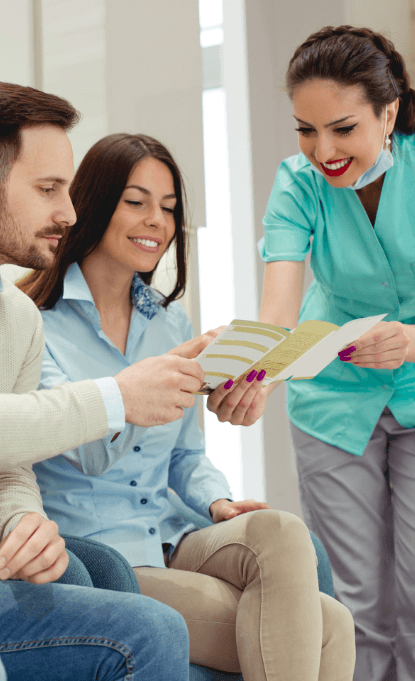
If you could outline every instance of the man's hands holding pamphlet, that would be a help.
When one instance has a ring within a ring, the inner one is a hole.
[[[183,418],[183,409],[191,407],[196,403],[194,394],[198,392],[204,380],[204,371],[195,359],[212,340],[222,331],[224,327],[219,327],[180,345],[163,355],[156,357],[149,357],[134,364],[120,372],[114,377],[118,384],[122,395],[125,409],[125,418],[127,422],[137,426],[149,427],[168,423]],[[115,434],[113,441],[119,435]]]

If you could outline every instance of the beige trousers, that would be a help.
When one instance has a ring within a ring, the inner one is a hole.
[[[176,548],[166,569],[147,567],[134,568],[142,593],[171,606],[182,614],[187,624],[190,638],[190,662],[229,672],[242,672],[245,681],[352,681],[355,659],[354,624],[347,608],[329,596],[318,592],[317,557],[306,525],[297,517],[288,512],[260,509],[188,534]]]

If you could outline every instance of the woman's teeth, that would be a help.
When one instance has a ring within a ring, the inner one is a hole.
[[[159,245],[158,242],[146,239],[134,238],[128,238],[132,241],[136,243],[140,243],[147,246],[148,247],[156,247]]]
[[[343,167],[349,163],[351,159],[351,157],[340,161],[339,161],[335,163],[321,163],[324,167],[330,170],[335,170],[339,169]]]

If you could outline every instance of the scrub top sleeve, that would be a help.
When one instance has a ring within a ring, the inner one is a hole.
[[[286,260],[295,261],[304,261],[310,248],[310,237],[312,236],[317,214],[317,199],[310,179],[306,173],[295,172],[288,163],[289,159],[283,163],[278,170],[263,222],[265,233],[264,237],[258,242],[258,248],[262,259],[266,262]]]

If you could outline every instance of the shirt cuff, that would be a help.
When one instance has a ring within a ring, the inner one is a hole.
[[[114,377],[105,377],[103,378],[94,379],[101,393],[107,413],[108,423],[108,429],[105,437],[111,434],[123,431],[125,427],[125,410],[122,396],[118,385]]]

